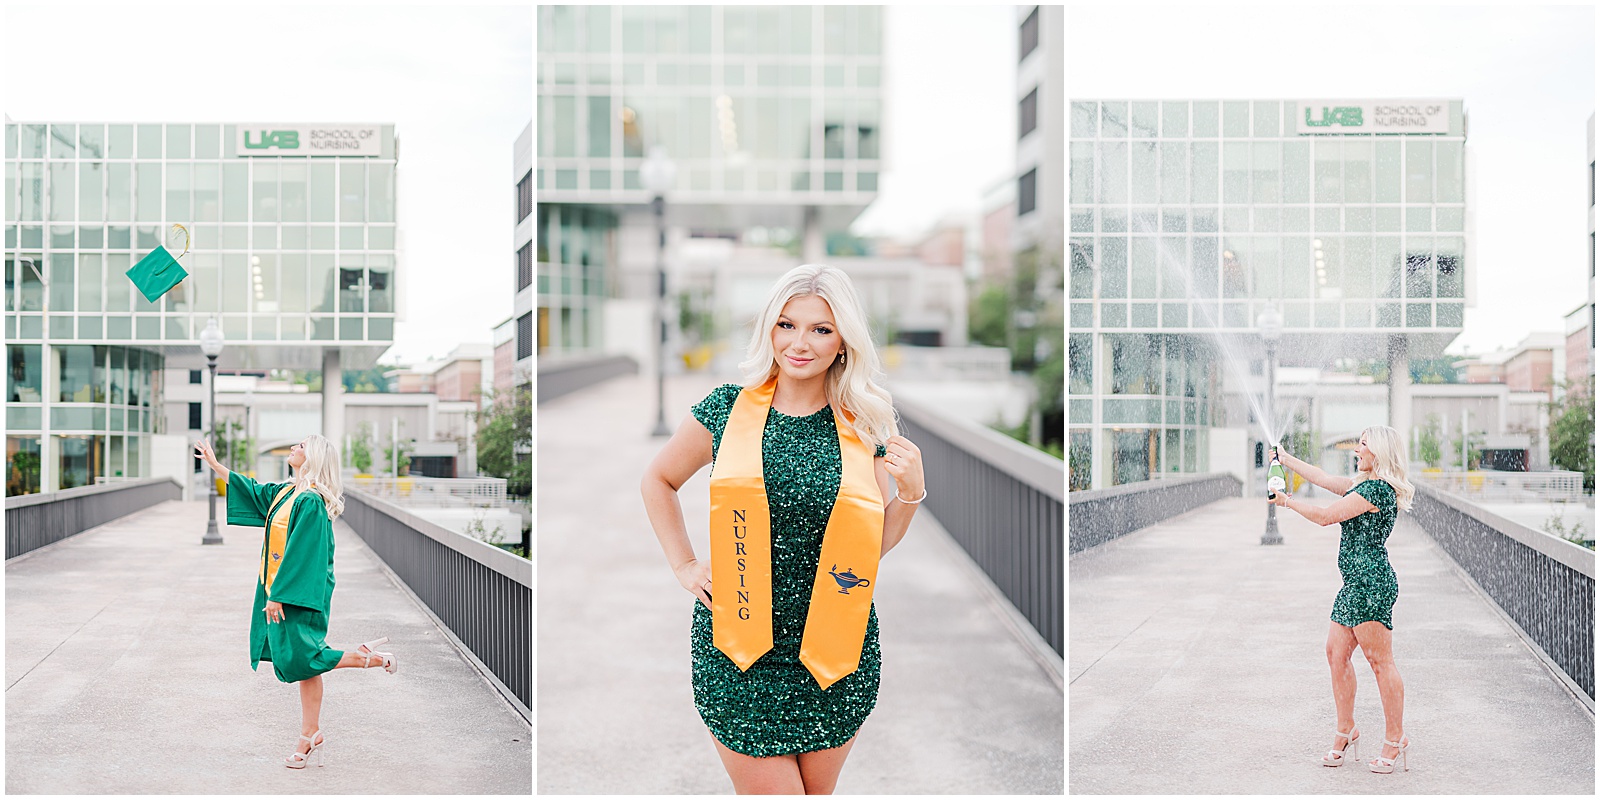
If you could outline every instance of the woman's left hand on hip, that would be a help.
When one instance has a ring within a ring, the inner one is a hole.
[[[902,436],[893,436],[886,441],[885,469],[894,480],[899,494],[903,497],[914,499],[924,494],[925,484],[921,454],[919,448],[908,439]]]

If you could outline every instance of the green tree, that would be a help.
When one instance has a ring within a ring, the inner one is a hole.
[[[507,480],[508,494],[522,496],[531,495],[532,453],[532,433],[531,428],[533,407],[531,387],[519,387],[508,397],[491,397],[491,403],[482,411],[477,413],[477,456],[479,472]]]
[[[398,443],[398,470],[393,463],[396,446],[394,438],[390,437],[383,445],[382,453],[390,475],[397,477],[401,475],[408,475],[411,462],[411,456],[416,444],[415,439],[409,438],[401,438]]]
[[[1461,462],[1462,458],[1463,440],[1463,435],[1459,432],[1450,439],[1451,464],[1469,471],[1479,469],[1482,458],[1482,448],[1486,441],[1485,433],[1477,431],[1468,431],[1465,440],[1466,456],[1467,462],[1464,466]]]
[[[1003,347],[1007,345],[1007,330],[1010,313],[1010,303],[1008,294],[1004,284],[984,284],[969,307],[969,339],[978,344],[995,347]]]
[[[350,437],[349,454],[349,463],[361,474],[368,474],[373,462],[372,448],[373,440],[373,425],[369,422],[362,422]]]
[[[254,456],[256,452],[256,442],[254,438],[245,436],[245,427],[242,421],[230,418],[221,420],[217,426],[217,430],[211,438],[211,443],[219,461],[234,471],[241,471],[247,474],[254,470]]]
[[[1594,453],[1594,399],[1595,381],[1592,375],[1582,382],[1569,380],[1564,385],[1565,392],[1561,401],[1549,405],[1550,416],[1549,441],[1551,463],[1559,468],[1583,473],[1585,489],[1592,492],[1595,486]]]
[[[16,495],[36,493],[40,490],[39,483],[40,479],[41,457],[39,453],[28,451],[20,451],[12,459],[7,484],[7,495]]]
[[[1441,440],[1441,421],[1438,414],[1430,414],[1427,419],[1427,423],[1419,431],[1416,458],[1431,468],[1438,468],[1442,460]]]

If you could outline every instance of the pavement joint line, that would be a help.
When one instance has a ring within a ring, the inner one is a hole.
[[[1103,653],[1077,675],[1073,677],[1069,684],[1075,682],[1086,674],[1105,657],[1116,649],[1158,614],[1160,613],[1161,609],[1159,609],[1145,618],[1142,622],[1110,648]]]
[[[85,628],[89,624],[107,609],[111,607],[120,597],[110,600],[99,610],[59,643],[15,681],[8,685],[5,690],[7,693],[46,661],[63,646]]]
[[[518,700],[444,623],[378,555],[371,547],[366,546],[369,556],[393,585],[412,601],[415,605],[441,633],[451,646],[475,672],[506,704],[525,724],[532,725],[531,712],[523,708]],[[356,533],[347,523],[340,521],[352,533]],[[357,534],[357,538],[366,544],[364,539]]]

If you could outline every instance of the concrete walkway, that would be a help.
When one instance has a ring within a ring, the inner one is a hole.
[[[1269,548],[1257,544],[1265,521],[1265,500],[1235,499],[1218,502],[1071,558],[1069,607],[1070,791],[1075,794],[1594,794],[1595,732],[1593,716],[1559,684],[1492,607],[1457,575],[1446,555],[1405,516],[1388,543],[1401,588],[1394,614],[1394,653],[1405,684],[1405,728],[1413,742],[1409,774],[1375,775],[1359,764],[1329,769],[1319,763],[1333,739],[1334,713],[1324,646],[1333,599],[1341,584],[1336,562],[1339,527],[1318,528],[1292,512],[1278,514],[1285,545]],[[1362,736],[1362,760],[1378,755],[1384,720],[1373,674],[1358,650],[1354,660],[1358,683],[1355,719]]]
[[[542,405],[538,408],[538,788],[541,793],[730,793],[732,788],[692,702],[688,637],[693,599],[676,583],[646,517],[637,489],[644,468],[665,440],[647,436],[655,420],[653,383],[626,376]],[[879,702],[859,734],[836,790],[840,793],[894,793],[1062,794],[1063,695],[980,590],[954,544],[927,514],[919,514],[906,538],[884,561],[882,588],[876,592],[884,662]],[[707,470],[703,470],[679,492],[697,553],[707,553]],[[668,382],[668,423],[676,428],[694,404],[722,381],[692,376]]]
[[[328,643],[341,649],[387,634],[400,671],[338,670],[326,675],[322,723],[329,740],[326,767],[289,771],[281,763],[296,743],[300,722],[298,688],[277,681],[267,663],[252,673],[248,658],[248,628],[262,534],[259,529],[225,527],[223,546],[200,546],[208,515],[205,503],[170,502],[152,507],[5,564],[6,794],[146,793],[227,794],[529,794],[531,785],[531,728],[457,652],[425,613],[386,574],[375,557],[341,521],[336,526],[336,577]]]

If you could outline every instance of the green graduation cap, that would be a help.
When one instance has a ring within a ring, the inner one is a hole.
[[[162,296],[189,276],[176,259],[164,246],[159,245],[125,273],[149,302],[154,303]],[[184,250],[179,257],[188,252],[188,230],[181,225],[173,224],[172,228],[183,232],[186,238]]]

